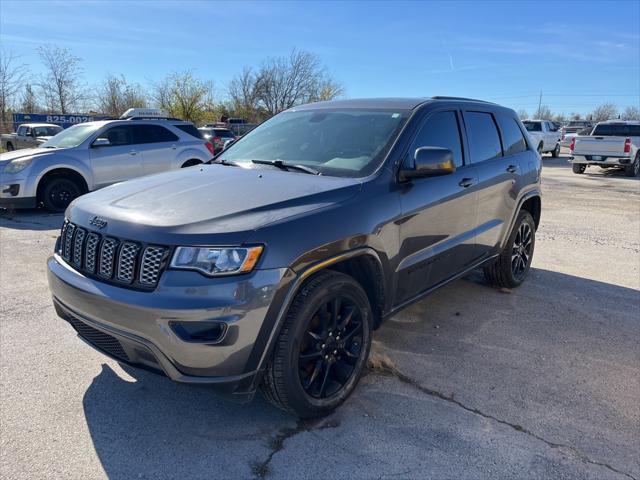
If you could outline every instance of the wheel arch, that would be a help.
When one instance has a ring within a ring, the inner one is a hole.
[[[44,186],[49,179],[58,176],[62,176],[73,179],[80,186],[83,195],[89,191],[88,183],[85,177],[78,171],[72,168],[66,167],[61,167],[57,168],[54,168],[45,172],[38,181],[36,189],[36,197],[38,202],[41,202],[42,191]]]

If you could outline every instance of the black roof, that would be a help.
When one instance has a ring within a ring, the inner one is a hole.
[[[388,98],[371,98],[357,99],[335,100],[312,103],[292,108],[292,110],[307,110],[331,107],[334,108],[375,108],[403,110],[410,110],[415,108],[422,104],[429,102],[443,100],[467,102],[474,102],[486,104],[490,102],[460,97],[435,96],[433,97]]]

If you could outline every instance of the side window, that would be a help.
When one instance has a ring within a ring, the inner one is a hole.
[[[452,151],[456,167],[462,166],[463,162],[463,157],[461,144],[460,131],[456,114],[454,111],[445,111],[436,113],[427,119],[413,141],[409,151],[409,161],[413,162],[415,149],[422,147],[437,147],[446,148]]]
[[[161,126],[155,125],[133,125],[134,130],[135,142],[137,144],[168,142],[175,142],[180,138],[167,129]]]
[[[465,112],[464,115],[466,127],[468,135],[471,158],[473,163],[477,163],[502,156],[502,151],[499,134],[494,120],[492,114],[484,112]]]
[[[98,136],[101,138],[107,138],[109,141],[111,146],[115,146],[128,145],[133,144],[133,140],[132,135],[131,126],[127,125],[121,125],[109,129],[105,132]]]
[[[507,115],[499,114],[497,118],[501,133],[505,152],[503,153],[506,155],[513,155],[527,150],[527,145],[524,137],[515,119]]]
[[[32,134],[32,130],[29,126],[28,128],[27,126],[25,134],[27,136],[31,136]]]
[[[17,135],[22,136],[24,136],[26,133],[26,127],[22,126],[18,128]]]

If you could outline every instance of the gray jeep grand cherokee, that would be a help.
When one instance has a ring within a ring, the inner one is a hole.
[[[343,402],[355,388],[369,354],[372,331],[387,318],[428,293],[480,266],[491,284],[514,288],[524,281],[531,263],[536,229],[540,218],[540,158],[514,111],[494,104],[461,98],[437,97],[415,99],[348,100],[317,103],[291,108],[259,126],[205,165],[136,179],[80,197],[69,206],[55,252],[48,261],[48,278],[57,312],[89,344],[119,361],[163,373],[175,381],[214,385],[238,398],[250,399],[258,388],[276,405],[302,418],[326,414]]]

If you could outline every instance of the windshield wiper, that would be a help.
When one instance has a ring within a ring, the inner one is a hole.
[[[58,147],[55,146],[46,146],[42,148],[53,148],[51,149],[56,148]]]
[[[212,164],[218,164],[226,166],[236,166],[236,167],[240,166],[240,164],[236,162],[223,160],[223,159],[218,160],[214,161],[213,159],[205,163]]]
[[[292,169],[315,175],[322,175],[322,173],[317,170],[307,166],[286,163],[281,160],[251,160],[252,163],[256,164],[271,165],[286,171]]]

